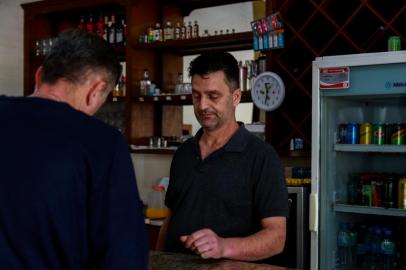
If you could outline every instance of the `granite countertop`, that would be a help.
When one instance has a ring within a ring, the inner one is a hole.
[[[288,270],[288,268],[281,267],[263,264],[257,264],[246,262],[237,261],[229,260],[217,260],[203,259],[196,255],[192,255],[175,253],[163,252],[155,251],[151,251],[149,257],[149,270],[218,270]]]

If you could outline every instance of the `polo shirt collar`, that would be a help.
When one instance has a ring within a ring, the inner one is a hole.
[[[242,152],[247,144],[248,138],[250,136],[250,132],[245,128],[244,123],[238,121],[239,127],[237,130],[230,139],[223,147],[224,151],[231,152]],[[196,134],[193,139],[194,143],[198,148],[198,143],[200,139],[203,134],[203,128],[200,128]]]

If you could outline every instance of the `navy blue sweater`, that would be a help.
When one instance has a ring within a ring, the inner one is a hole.
[[[0,102],[0,270],[29,270],[81,270],[104,269],[135,270],[147,268],[148,249],[144,222],[132,163],[124,137],[116,130],[100,121],[74,109],[67,104],[39,98],[7,97],[2,96]]]

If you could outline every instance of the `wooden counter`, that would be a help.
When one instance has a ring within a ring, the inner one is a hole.
[[[149,258],[149,270],[191,270],[189,269],[198,270],[288,270],[288,268],[281,267],[268,265],[264,264],[257,264],[253,263],[229,260],[213,260],[203,259],[196,255],[192,255],[166,252],[151,251]]]

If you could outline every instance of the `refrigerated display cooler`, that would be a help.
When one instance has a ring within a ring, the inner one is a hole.
[[[312,111],[312,185],[309,203],[310,207],[309,228],[311,232],[311,269],[405,269],[406,221],[406,211],[400,201],[406,195],[400,184],[406,176],[406,147],[404,143],[406,116],[406,51],[373,53],[320,57],[313,62]],[[392,200],[392,204],[388,203],[384,204],[382,200]],[[397,140],[390,141],[391,136],[397,136]],[[385,250],[387,242],[392,250]],[[388,181],[392,181],[393,186],[389,187]],[[400,133],[395,135],[394,128]],[[381,140],[373,140],[379,136]]]

